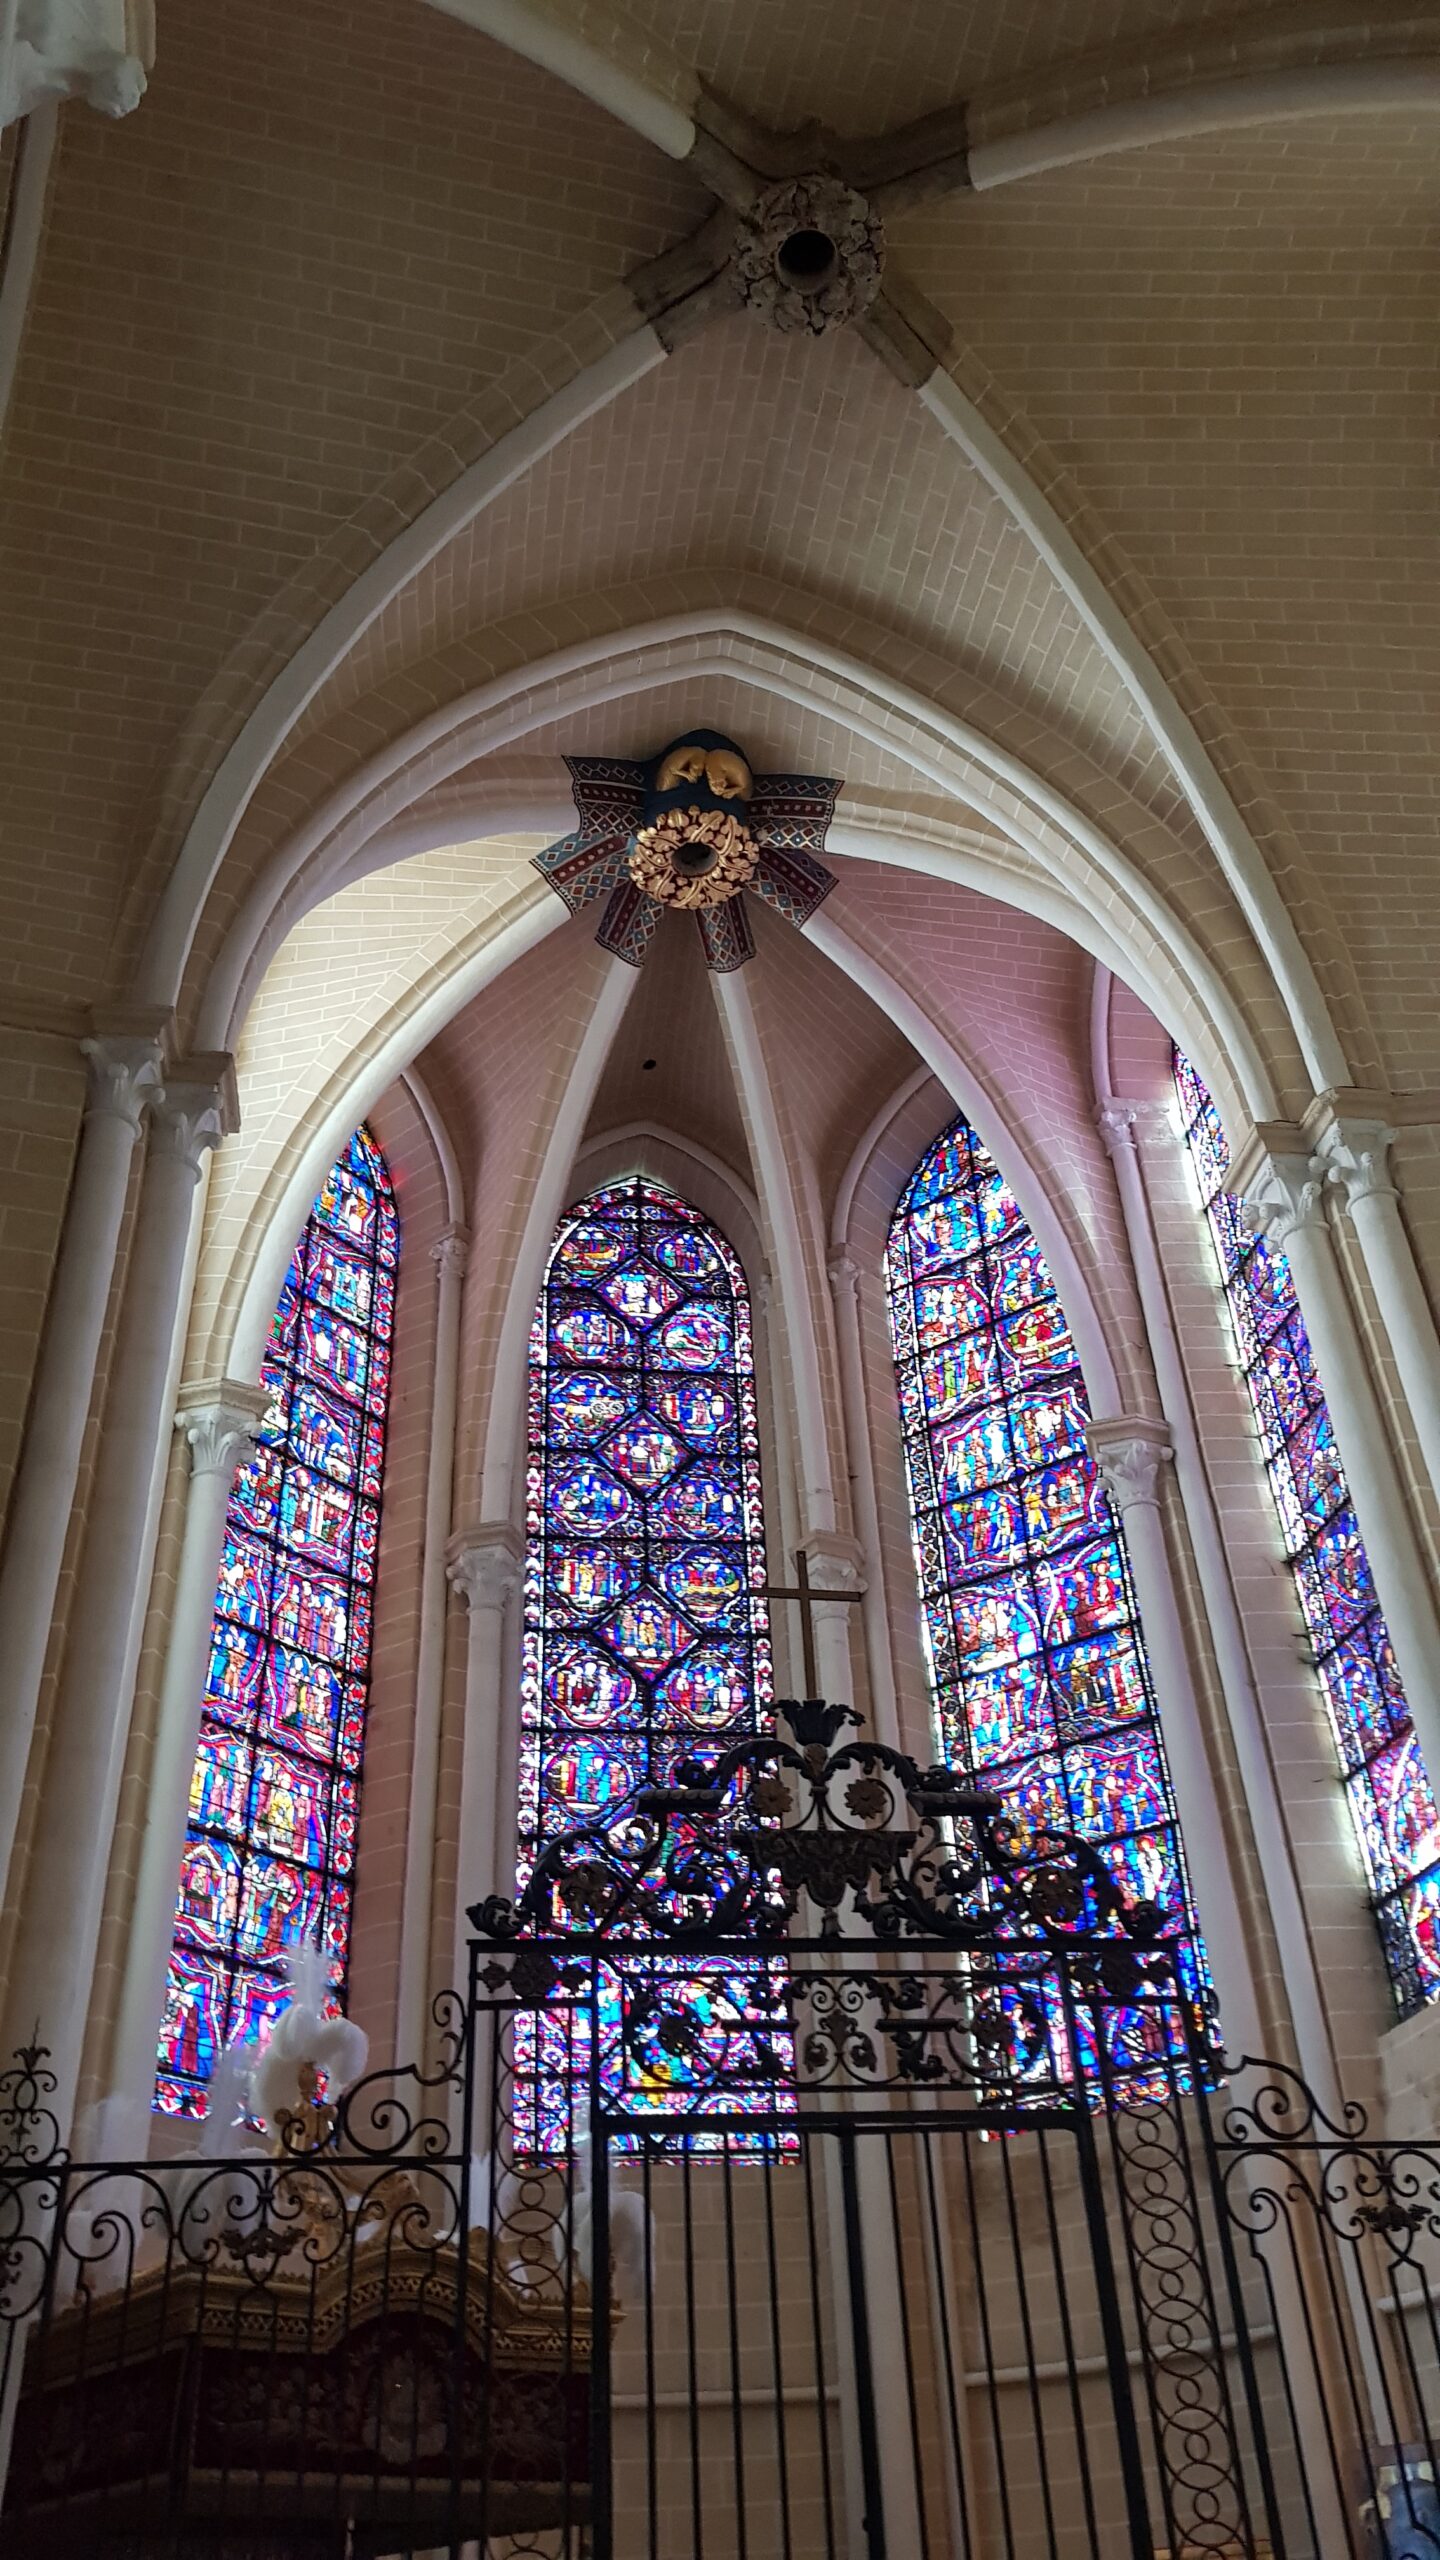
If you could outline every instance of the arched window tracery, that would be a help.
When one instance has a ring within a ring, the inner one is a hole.
[[[1211,1096],[1194,1067],[1176,1047],[1172,1065],[1181,1121],[1257,1426],[1265,1467],[1325,1703],[1397,2005],[1405,2015],[1440,1995],[1440,1822],[1351,1500],[1286,1254],[1247,1228],[1240,1201],[1225,1188],[1230,1151]]]
[[[992,1158],[962,1117],[928,1148],[896,1208],[887,1244],[888,1297],[925,1638],[942,1752],[1034,1823],[1076,1831],[1100,1851],[1126,1895],[1157,1904],[1177,1939],[1186,1991],[1201,1998],[1207,1985],[1155,1696],[1144,1649],[1123,1535],[1084,1439],[1089,1406],[1070,1329],[1032,1231]]]
[[[738,1258],[715,1226],[673,1192],[637,1176],[598,1189],[565,1216],[554,1243],[531,1337],[518,1872],[523,1885],[548,1842],[589,1820],[611,1822],[639,1788],[666,1784],[685,1761],[711,1767],[726,1747],[769,1726],[773,1688],[749,1294]],[[586,2068],[569,2025],[542,2022],[517,2056],[519,2141],[540,2149],[563,2147],[570,2137],[571,2094]],[[686,2007],[700,2036],[724,2036],[726,2015],[744,2011],[745,1988],[672,1958],[655,1959],[668,1972],[667,2007]],[[683,2110],[693,2072],[680,2053],[657,2054],[645,2075],[644,2105],[659,2112]],[[622,2064],[607,2053],[601,2069],[614,2084]]]
[[[325,1179],[292,1259],[273,1321],[261,1380],[270,1397],[253,1458],[238,1472],[229,1502],[161,2035],[155,2104],[163,2113],[200,2116],[216,2053],[225,2043],[253,2037],[289,1996],[279,1968],[291,1947],[309,1942],[325,1948],[336,1998],[343,1996],[348,1965],[356,1825],[370,1663],[373,1588],[386,1431],[399,1233],[390,1177],[379,1149],[362,1126]]]

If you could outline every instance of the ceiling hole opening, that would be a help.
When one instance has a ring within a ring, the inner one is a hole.
[[[642,1062],[642,1071],[650,1071],[656,1069],[657,1061],[653,1058],[648,1058]]]
[[[692,840],[676,847],[671,855],[675,871],[686,879],[696,880],[704,877],[715,868],[719,858],[718,848],[701,840]]]
[[[790,234],[776,251],[775,264],[781,280],[803,293],[816,293],[832,280],[838,269],[838,254],[835,243],[828,233],[813,229],[800,229]]]

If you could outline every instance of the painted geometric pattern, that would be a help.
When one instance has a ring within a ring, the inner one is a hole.
[[[1440,1822],[1357,1523],[1287,1257],[1244,1225],[1240,1202],[1225,1187],[1230,1153],[1214,1104],[1194,1066],[1176,1049],[1174,1075],[1182,1122],[1259,1431],[1265,1465],[1329,1717],[1398,2007],[1406,2015],[1440,1993]]]
[[[590,1821],[609,1826],[638,1789],[670,1783],[680,1762],[711,1766],[724,1749],[769,1725],[772,1676],[749,1299],[739,1261],[715,1228],[680,1198],[637,1177],[597,1191],[563,1220],[532,1333],[529,1385],[527,1548],[518,1868],[522,1884],[549,1841]],[[568,2141],[572,2093],[582,2068],[573,2021],[557,2017],[516,2050],[523,2116],[535,2106],[528,2142],[548,2151]],[[693,2072],[681,2056],[661,2054],[637,2087],[632,2054],[625,2103],[664,2113],[684,2109]],[[710,1969],[684,1992],[702,2034],[721,2036],[747,2004],[743,1977],[726,1986]],[[602,2036],[618,2045],[619,2019],[602,2014]],[[620,2065],[601,2064],[615,2087]]]
[[[1121,1530],[1083,1439],[1089,1407],[1069,1327],[1034,1237],[988,1151],[961,1118],[926,1153],[897,1207],[887,1246],[888,1295],[926,1640],[943,1753],[1035,1823],[1076,1831],[1099,1849],[1125,1894],[1159,1906],[1177,1942],[1185,1988],[1199,1997],[1206,1985],[1160,1724]]]
[[[166,2114],[201,2116],[216,2053],[226,2042],[252,2037],[289,1997],[280,1970],[288,1950],[306,1942],[324,1947],[337,2000],[346,1981],[399,1236],[389,1173],[366,1129],[359,1129],[323,1184],[292,1260],[275,1314],[261,1380],[270,1397],[253,1457],[238,1473],[229,1501],[161,2036],[155,2106]]]

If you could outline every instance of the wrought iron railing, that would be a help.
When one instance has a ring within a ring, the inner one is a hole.
[[[236,2135],[233,2157],[111,2162],[71,2159],[48,2107],[44,2054],[27,2052],[0,2084],[0,2382],[9,2453],[2,2554],[366,2556],[480,2550],[487,2560],[1024,2560],[1209,2559],[1437,2560],[1434,2464],[1440,2431],[1440,2146],[1379,2139],[1354,2109],[1336,2124],[1288,2069],[1222,2057],[1202,1985],[1187,1982],[1160,1914],[1126,1902],[1086,1843],[1022,1829],[958,1778],[846,1734],[842,1709],[789,1706],[790,1739],[750,1743],[544,1851],[521,1897],[477,1908],[466,1992],[439,2004],[435,2067],[373,2075],[332,2102],[319,2088],[266,2139]]]

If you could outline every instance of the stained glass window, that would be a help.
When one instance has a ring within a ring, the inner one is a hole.
[[[1155,1697],[1140,1632],[1124,1539],[1084,1439],[1088,1402],[1069,1326],[1035,1239],[997,1165],[962,1118],[930,1147],[897,1206],[887,1246],[888,1295],[925,1631],[942,1751],[1035,1824],[1073,1830],[1098,1847],[1125,1894],[1159,1905],[1174,1938],[1186,1989],[1198,1997],[1206,1985]]]
[[[1213,1101],[1191,1063],[1176,1049],[1174,1072],[1182,1124],[1219,1266],[1239,1355],[1255,1411],[1264,1460],[1333,1732],[1351,1814],[1366,1867],[1391,1980],[1402,2015],[1440,1994],[1440,1824],[1360,1533],[1286,1255],[1246,1228],[1238,1199],[1224,1188],[1230,1153]]]
[[[357,1808],[371,1641],[372,1602],[389,1385],[398,1235],[391,1183],[380,1150],[360,1128],[323,1184],[290,1265],[272,1325],[262,1379],[270,1398],[254,1456],[239,1472],[230,1496],[160,2046],[155,2105],[166,2113],[200,2116],[217,2049],[254,2034],[288,1997],[279,1967],[288,1948],[307,1942],[325,1947],[337,1998],[344,1995],[348,1958]]]
[[[638,1176],[595,1192],[561,1222],[531,1340],[519,1867],[522,1884],[547,1842],[587,1821],[614,1823],[637,1790],[670,1782],[683,1761],[710,1767],[726,1747],[769,1726],[772,1678],[749,1301],[741,1264],[720,1233],[683,1199]],[[671,1976],[666,2008],[683,2007],[706,2043],[733,2039],[764,1989],[764,1967],[753,1982],[656,1958]],[[564,2093],[581,2065],[566,2028],[541,2023],[534,2142],[544,2149],[569,2139],[570,2102]],[[694,2075],[683,2054],[656,2054],[643,2073],[642,2105],[663,2112],[684,2110]],[[636,2049],[632,2038],[626,2096],[636,2102]],[[618,2056],[604,2059],[607,2082],[622,2072]],[[619,2037],[614,2016],[601,2029]]]

